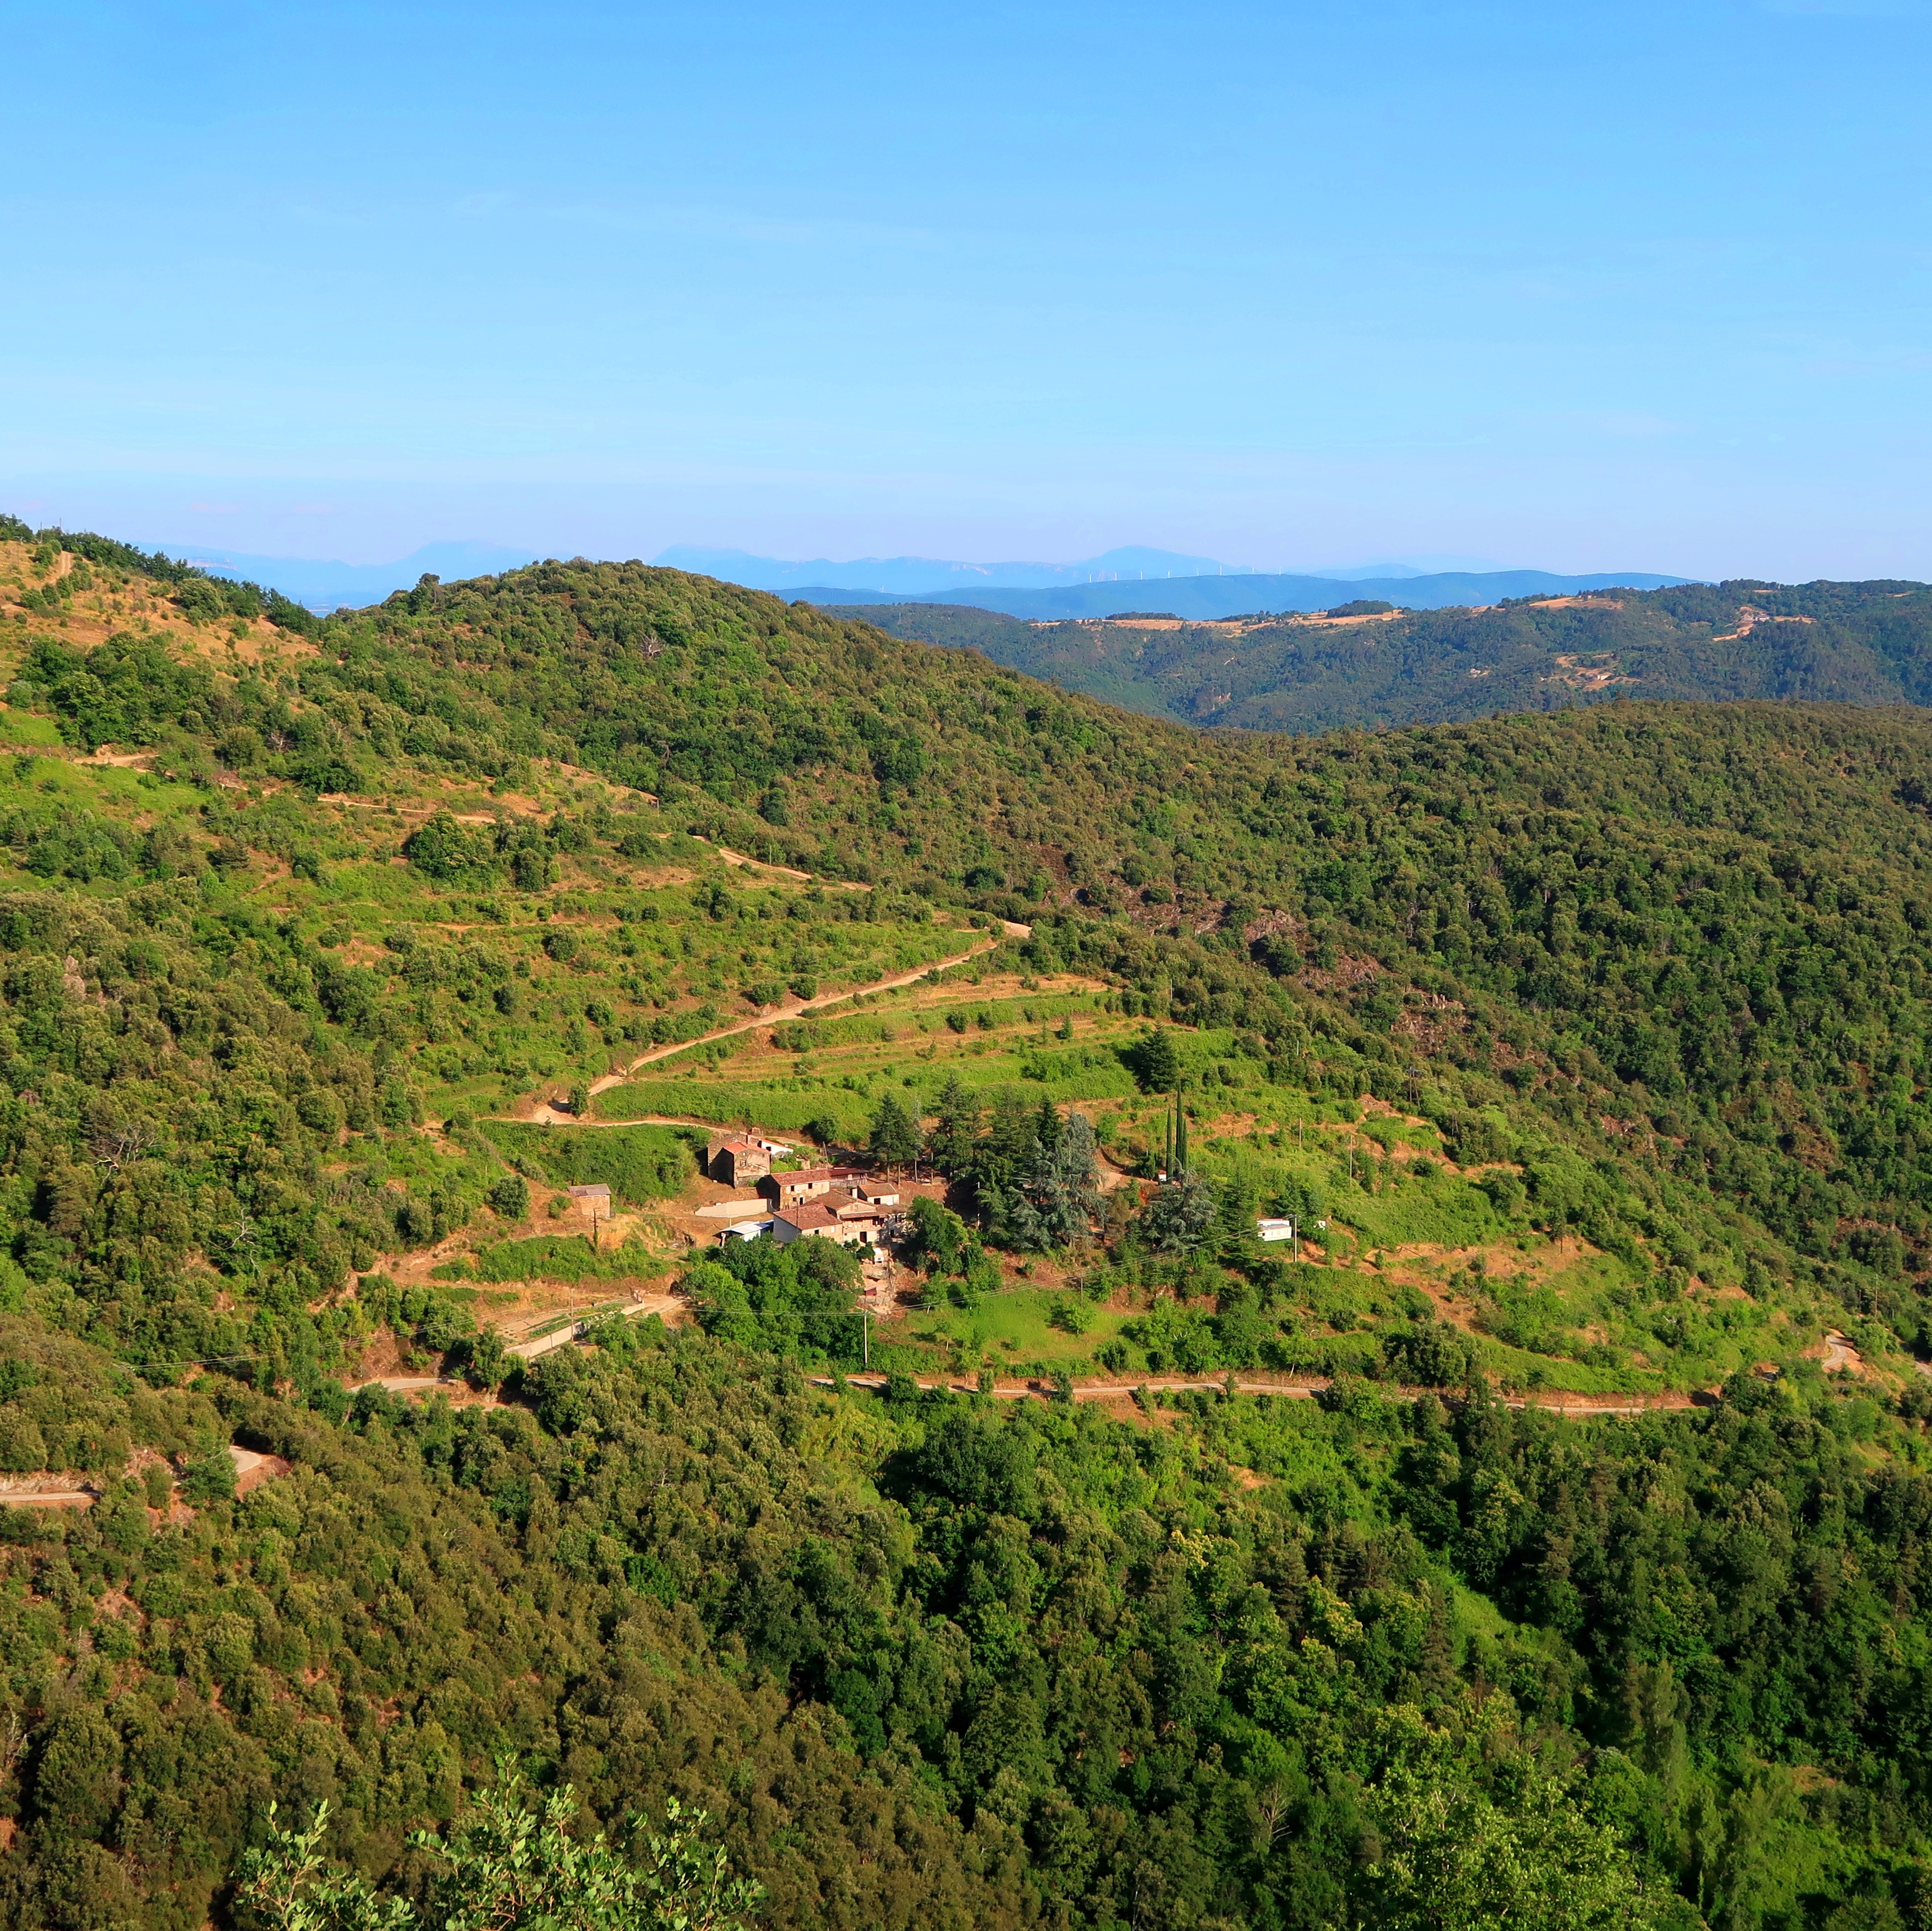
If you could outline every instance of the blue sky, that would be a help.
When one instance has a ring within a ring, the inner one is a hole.
[[[1921,92],[1932,20],[1912,0],[1228,5],[584,5],[0,4],[12,77],[0,133],[0,507],[156,540],[375,561],[454,536],[623,556],[686,541],[790,555],[1070,558],[1143,542],[1271,568],[1460,552],[1553,568],[1932,577],[1932,248]]]

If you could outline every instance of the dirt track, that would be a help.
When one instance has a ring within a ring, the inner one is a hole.
[[[988,937],[962,953],[880,981],[808,1000],[792,998],[747,1019],[724,1026],[694,1039],[656,1048],[638,1057],[622,1069],[604,1075],[589,1084],[587,1090],[592,1097],[623,1084],[644,1066],[717,1040],[736,1036],[758,1028],[820,1012],[828,1006],[914,985],[934,973],[948,970],[996,949],[1003,940]],[[582,1120],[544,1099],[532,1101],[517,1117],[525,1123],[608,1124],[614,1123]],[[1004,937],[1030,936],[1031,927],[1004,921]]]
[[[1695,1397],[1674,1392],[1656,1396],[1580,1401],[1516,1396],[1505,1398],[1502,1405],[1516,1410],[1536,1408],[1570,1417],[1633,1416],[1651,1412],[1682,1411],[1699,1405]],[[1141,1388],[1150,1392],[1226,1391],[1226,1380],[1150,1378],[1136,1383],[1075,1384],[1071,1393],[1076,1401],[1130,1398]],[[1295,1384],[1237,1381],[1234,1392],[1246,1394],[1268,1394],[1292,1399],[1313,1399],[1332,1385],[1326,1378],[1312,1377]],[[991,1393],[996,1399],[1051,1399],[1057,1391],[1036,1380],[1016,1384],[995,1384]],[[917,1382],[921,1389],[944,1389],[961,1394],[976,1392],[976,1384],[968,1380],[949,1378]],[[848,1384],[877,1390],[886,1387],[885,1375],[862,1372],[844,1377]],[[1396,1399],[1414,1400],[1442,1390],[1401,1388],[1392,1391]],[[814,1385],[831,1387],[831,1377],[813,1377]]]
[[[508,1345],[506,1353],[522,1360],[530,1360],[578,1340],[585,1316],[574,1320],[568,1318],[550,1333]],[[381,1376],[368,1382],[351,1384],[350,1393],[362,1387],[380,1386],[392,1393],[416,1393],[439,1388],[452,1389],[468,1385],[459,1377],[430,1375]],[[620,1314],[623,1319],[638,1319],[655,1314],[663,1316],[682,1309],[686,1304],[674,1296],[660,1296],[605,1312]],[[538,1317],[539,1320],[556,1318],[554,1315]]]

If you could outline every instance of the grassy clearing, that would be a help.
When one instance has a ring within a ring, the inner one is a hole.
[[[498,1121],[487,1121],[478,1129],[512,1162],[524,1167],[555,1186],[608,1183],[616,1200],[635,1207],[675,1196],[693,1179],[703,1148],[702,1136],[656,1127],[559,1129]]]
[[[1119,1051],[1145,1030],[1142,1024],[1109,1010],[1102,994],[1042,992],[1037,998],[992,997],[969,981],[956,979],[902,992],[860,1014],[790,1021],[674,1055],[596,1097],[594,1111],[607,1120],[656,1115],[756,1126],[796,1133],[814,1120],[831,1120],[847,1138],[862,1136],[884,1093],[890,1089],[916,1110],[929,1107],[950,1076],[988,1097],[1004,1087],[1060,1104],[1122,1102],[1138,1093]],[[1070,1022],[1073,1039],[1059,1036]]]
[[[862,1138],[877,1101],[842,1090],[787,1092],[766,1084],[686,1078],[634,1081],[605,1091],[592,1101],[594,1114],[603,1119],[651,1117],[699,1120],[726,1126],[765,1128],[776,1133],[800,1134],[811,1121],[829,1118],[848,1139]]]
[[[57,722],[52,718],[0,706],[0,749],[20,747],[58,747],[63,742]]]
[[[1376,1195],[1338,1181],[1329,1195],[1330,1216],[1356,1233],[1363,1247],[1378,1249],[1420,1244],[1454,1249],[1504,1237],[1510,1228],[1480,1189],[1460,1180],[1442,1175],[1430,1180],[1408,1179]]]
[[[1093,1307],[1071,1291],[1022,1288],[992,1294],[974,1309],[949,1309],[913,1315],[906,1326],[912,1337],[974,1359],[983,1353],[992,1362],[1085,1362],[1096,1348],[1114,1338],[1128,1315],[1112,1307]],[[1078,1318],[1089,1324],[1084,1333],[1072,1334],[1054,1324],[1054,1315],[1076,1303]]]

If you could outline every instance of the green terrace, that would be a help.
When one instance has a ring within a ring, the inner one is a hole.
[[[602,1118],[683,1117],[798,1132],[814,1120],[830,1120],[847,1139],[862,1135],[882,1091],[894,1087],[910,1101],[935,1092],[950,1074],[976,1089],[1023,1088],[1030,1097],[1062,1102],[1124,1099],[1138,1090],[1120,1054],[1146,1029],[1120,1015],[1117,997],[1084,991],[1016,997],[992,996],[957,970],[938,981],[866,999],[863,1011],[790,1020],[764,1032],[699,1046],[662,1061],[597,1096],[595,1110]]]
[[[208,770],[157,751],[152,769],[92,764],[24,747],[0,761],[0,883],[52,886],[108,901],[147,884],[190,881],[196,913],[228,927],[232,944],[264,937],[320,955],[328,1017],[386,1035],[405,1057],[422,1107],[495,1111],[543,1083],[594,1080],[650,1050],[728,1025],[782,1002],[836,994],[956,956],[978,940],[974,930],[938,922],[919,901],[781,880],[724,864],[703,841],[655,826],[648,812],[616,814],[579,785],[550,787],[548,817],[509,818],[489,796],[413,793],[401,779],[386,802],[304,799],[272,781],[210,790]],[[458,813],[495,817],[522,838],[535,821],[544,850],[534,883],[404,859],[424,826]],[[0,731],[20,747],[46,720],[11,711]]]

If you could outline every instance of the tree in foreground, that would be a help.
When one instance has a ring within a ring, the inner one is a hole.
[[[446,1837],[422,1832],[410,1841],[434,1861],[428,1907],[380,1892],[364,1878],[332,1862],[321,1852],[329,1807],[319,1805],[306,1831],[280,1827],[271,1808],[269,1843],[245,1855],[237,1895],[272,1931],[742,1931],[763,1895],[757,1883],[730,1876],[724,1848],[704,1837],[706,1815],[668,1800],[666,1834],[652,1834],[631,1818],[632,1857],[621,1855],[601,1833],[587,1840],[572,1836],[568,1827],[579,1807],[571,1786],[541,1795],[528,1790],[520,1772],[509,1771]]]
[[[1613,1829],[1589,1816],[1566,1783],[1527,1760],[1506,1765],[1492,1791],[1480,1788],[1469,1764],[1458,1761],[1445,1734],[1426,1730],[1416,1720],[1414,1735],[1383,1779],[1368,1792],[1378,1845],[1362,1875],[1366,1890],[1363,1924],[1376,1931],[1498,1931],[1518,1926],[1540,1931],[1685,1931],[1700,1923],[1695,1912],[1668,1888],[1648,1883]]]
[[[974,1168],[982,1110],[955,1072],[951,1072],[934,1104],[935,1122],[926,1142],[926,1153],[937,1174],[955,1181],[969,1174]]]

